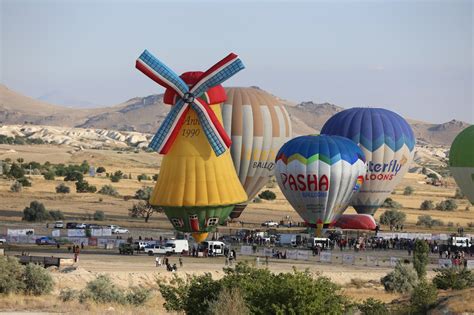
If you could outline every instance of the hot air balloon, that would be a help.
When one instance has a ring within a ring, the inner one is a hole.
[[[347,138],[337,136],[317,135],[309,135],[295,138],[284,144],[277,154],[275,174],[279,187],[291,205],[310,227],[318,227],[322,224],[326,226],[335,222],[347,207],[352,196],[357,188],[357,183],[361,181],[366,171],[364,154],[356,144]]]
[[[321,131],[322,134],[344,136],[356,142],[364,153],[367,161],[367,172],[364,177],[364,182],[359,191],[355,194],[351,204],[359,214],[374,214],[406,173],[413,158],[415,143],[415,139],[412,129],[405,119],[393,112],[382,108],[351,108],[338,113],[333,116],[326,122]]]
[[[457,184],[472,204],[474,204],[474,125],[465,129],[456,136],[451,146],[449,158],[449,164],[451,172]]]
[[[376,230],[377,225],[372,215],[364,214],[344,214],[339,217],[339,219],[334,223],[334,227],[345,229]]]
[[[233,87],[235,88],[226,88],[227,98],[222,107],[223,124],[227,134],[231,136],[232,143],[231,148],[231,156],[240,181],[251,201],[274,173],[276,153],[283,144],[290,139],[292,133],[290,118],[284,106],[272,95],[257,88]],[[231,219],[238,218],[248,203],[244,203],[235,206],[230,215]]]
[[[229,55],[205,72],[187,72],[179,77],[170,69],[146,50],[137,60],[136,67],[153,80],[166,88],[164,103],[171,104],[172,108],[150,143],[149,147],[165,155],[162,161],[160,175],[149,201],[151,205],[161,207],[177,231],[191,232],[197,242],[203,241],[212,230],[227,219],[234,205],[246,201],[247,196],[240,183],[232,163],[229,150],[230,140],[223,127],[220,106],[226,97],[225,92],[220,84],[245,67],[235,54]]]

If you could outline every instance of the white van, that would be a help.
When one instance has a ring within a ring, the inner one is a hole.
[[[279,234],[277,238],[277,244],[280,246],[289,246],[296,247],[297,245],[297,235],[295,234]]]
[[[212,256],[223,256],[224,254],[224,250],[226,246],[226,244],[220,241],[204,241],[201,246],[202,250],[206,249],[207,247],[209,255],[211,252],[212,254]]]
[[[324,249],[329,248],[330,242],[331,241],[327,238],[312,237],[308,239],[307,246],[308,248],[312,248],[319,247]]]
[[[180,253],[183,251],[189,252],[189,245],[188,240],[182,240],[170,239],[172,240],[168,240],[165,244],[165,247],[169,247],[173,249],[173,253]]]
[[[470,247],[472,244],[471,239],[468,237],[452,237],[451,241],[451,245],[458,247]]]

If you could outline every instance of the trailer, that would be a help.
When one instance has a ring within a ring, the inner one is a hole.
[[[52,266],[61,267],[66,266],[70,266],[74,264],[74,259],[70,258],[65,258],[49,256],[39,256],[19,255],[15,255],[18,259],[20,263],[25,265],[30,263],[35,264],[37,264],[45,267],[46,268]]]

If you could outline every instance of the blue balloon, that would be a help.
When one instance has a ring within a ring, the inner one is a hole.
[[[367,162],[367,170],[362,187],[355,195],[351,203],[358,213],[373,214],[401,180],[408,169],[413,157],[416,140],[412,129],[406,120],[394,112],[380,108],[351,108],[338,113],[330,118],[322,128],[321,134],[336,135],[346,137],[357,143],[365,154]]]

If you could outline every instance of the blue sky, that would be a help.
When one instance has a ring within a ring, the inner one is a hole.
[[[0,0],[1,40],[0,82],[17,91],[35,98],[54,93],[100,105],[113,105],[133,97],[159,93],[164,90],[134,68],[134,61],[145,48],[178,72],[205,69],[232,51],[240,55],[247,68],[229,81],[227,85],[256,85],[279,96],[296,101],[330,102],[344,107],[363,106],[386,107],[407,117],[434,122],[443,122],[454,118],[474,123],[473,84],[473,1],[326,1],[305,2],[287,1],[217,1],[211,2],[181,1],[44,1]]]

